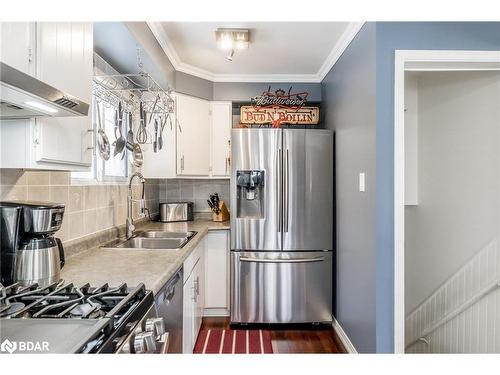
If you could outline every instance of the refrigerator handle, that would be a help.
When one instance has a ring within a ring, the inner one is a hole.
[[[321,262],[325,260],[325,257],[301,258],[281,259],[277,259],[257,258],[240,256],[239,259],[242,262],[265,263],[302,263]]]
[[[278,202],[278,232],[282,233],[283,227],[282,203],[282,184],[283,180],[282,176],[283,172],[282,164],[283,160],[282,150],[281,147],[278,151],[278,172],[277,176],[278,180],[277,182]]]
[[[284,208],[283,213],[284,219],[284,232],[288,232],[289,226],[289,151],[290,150],[286,149],[285,168],[284,185],[285,183],[284,192],[285,196],[284,203]]]

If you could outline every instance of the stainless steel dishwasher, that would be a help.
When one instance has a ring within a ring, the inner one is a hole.
[[[164,318],[166,331],[169,333],[169,340],[168,353],[182,353],[182,333],[183,311],[183,268],[181,267],[175,274],[162,288],[157,294],[155,298],[155,302],[157,310],[157,315]]]

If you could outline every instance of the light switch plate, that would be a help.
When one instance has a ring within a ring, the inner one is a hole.
[[[365,178],[365,173],[359,173],[359,190],[360,192],[364,192],[366,191]]]

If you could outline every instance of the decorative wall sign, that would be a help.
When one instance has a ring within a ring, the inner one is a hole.
[[[319,107],[313,106],[306,106],[308,94],[308,92],[292,92],[292,87],[286,92],[281,88],[272,93],[271,86],[269,86],[268,90],[259,95],[251,98],[251,106],[240,106],[240,124],[253,124],[257,125],[270,124],[274,127],[279,127],[283,124],[296,125],[315,125],[319,123]]]
[[[252,106],[256,109],[274,107],[294,109],[298,109],[304,106],[307,102],[308,92],[291,93],[292,87],[289,88],[288,93],[281,89],[276,90],[274,93],[270,91],[272,86],[269,86],[268,90],[263,92],[263,93],[252,98],[251,101]]]
[[[276,127],[282,124],[301,125],[314,125],[319,123],[319,107],[303,107],[298,109],[282,108],[277,107],[275,108],[265,108],[257,109],[252,106],[240,106],[240,122],[243,124],[271,124]]]

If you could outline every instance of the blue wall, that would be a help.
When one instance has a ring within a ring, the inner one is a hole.
[[[213,100],[214,82],[207,80],[188,74],[179,71],[175,71],[175,90],[176,92],[197,97],[208,100]]]
[[[500,50],[500,23],[450,22],[381,22],[376,25],[377,60],[376,67],[376,94],[377,122],[376,141],[377,157],[376,166],[377,174],[376,213],[377,269],[376,293],[377,317],[377,352],[393,352],[393,300],[394,214],[393,166],[394,162],[393,144],[394,138],[394,53],[395,49],[458,50]]]
[[[173,66],[165,55],[157,41],[153,37],[147,26],[144,22],[132,22],[128,23],[120,22],[94,22],[93,26],[94,46],[94,51],[98,54],[115,69],[121,73],[139,73],[139,69],[137,59],[137,49],[139,45],[141,49],[141,58],[144,66],[144,70],[150,74],[157,82],[161,86],[165,89],[169,87],[175,87],[175,71]]]
[[[322,82],[322,107],[326,126],[335,131],[335,159],[336,205],[335,209],[336,241],[335,249],[336,261],[336,308],[335,317],[349,337],[358,352],[371,353],[376,352],[376,313],[375,294],[376,258],[375,235],[375,172],[376,150],[376,110],[375,93],[376,87],[375,66],[376,62],[375,33],[375,24],[367,22]],[[358,177],[360,172],[366,173],[366,192],[358,192]]]
[[[286,91],[292,86],[294,92],[303,91],[309,92],[308,101],[321,101],[321,89],[321,83],[259,83],[237,82],[214,82],[213,87],[213,100],[220,100],[243,101],[249,101],[252,97],[261,93],[266,90],[271,86],[271,92],[281,88]]]

